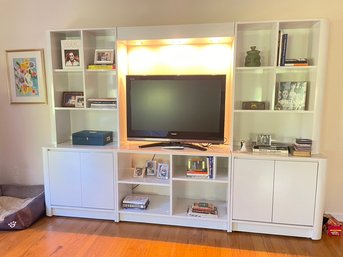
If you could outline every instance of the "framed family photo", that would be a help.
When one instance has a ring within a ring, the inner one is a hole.
[[[142,167],[137,167],[133,168],[133,177],[140,177],[140,178],[144,177],[144,168]]]
[[[155,176],[156,174],[157,166],[157,162],[155,161],[147,161],[146,164],[146,174],[149,176]]]
[[[309,92],[308,83],[307,81],[288,81],[286,82],[281,82],[277,83],[275,92],[275,103],[274,110],[308,110],[308,105],[307,96]]]
[[[166,163],[158,163],[157,176],[157,178],[164,179],[168,179],[169,177],[169,165]]]
[[[112,49],[97,49],[95,50],[94,59],[94,64],[113,64],[114,62],[114,50]]]
[[[83,92],[73,92],[65,91],[67,92],[63,92],[62,101],[62,106],[65,107],[79,107],[83,107],[83,103],[81,104],[79,99],[82,99],[82,102],[83,102],[84,102],[83,100]]]
[[[14,104],[19,103],[47,103],[47,94],[45,76],[44,56],[43,49],[29,49],[27,50],[7,50],[6,53],[8,72],[8,76],[9,80],[8,83],[10,99],[10,103]]]
[[[61,40],[62,61],[62,65],[63,69],[78,69],[82,67],[82,61],[81,40]]]

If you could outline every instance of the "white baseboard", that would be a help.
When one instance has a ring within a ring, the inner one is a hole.
[[[343,213],[328,212],[326,212],[324,213],[330,214],[339,221],[342,222],[343,222]]]

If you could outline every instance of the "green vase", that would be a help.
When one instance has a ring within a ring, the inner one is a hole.
[[[256,50],[256,46],[250,46],[251,50],[247,51],[247,55],[245,59],[245,66],[248,67],[257,67],[261,66],[261,60],[260,51],[258,50]]]

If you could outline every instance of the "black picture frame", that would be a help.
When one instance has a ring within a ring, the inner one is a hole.
[[[83,96],[83,92],[72,92],[67,91],[63,92],[62,102],[62,106],[65,107],[75,107],[76,105],[76,97],[79,96]]]

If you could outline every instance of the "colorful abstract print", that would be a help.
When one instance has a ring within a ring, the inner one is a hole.
[[[37,74],[37,63],[36,58],[14,58],[13,61],[14,75],[15,79],[16,95],[18,97],[24,97],[31,96],[29,97],[35,96],[39,96],[39,88]]]

